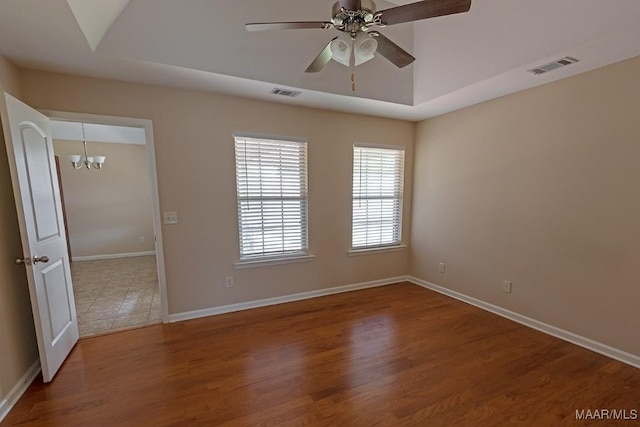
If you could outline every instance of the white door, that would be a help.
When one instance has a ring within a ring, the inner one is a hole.
[[[50,382],[79,338],[70,271],[53,148],[48,118],[20,101],[5,93],[6,110],[2,108],[2,119],[21,234],[24,257],[15,261],[26,269],[44,382]]]

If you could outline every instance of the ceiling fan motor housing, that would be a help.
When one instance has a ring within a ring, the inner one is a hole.
[[[366,31],[374,24],[376,8],[375,3],[371,0],[361,0],[361,5],[359,9],[354,11],[349,10],[345,10],[341,7],[339,2],[337,2],[333,5],[331,22],[334,24],[334,28],[344,32],[348,32],[352,34],[356,34],[360,31]]]

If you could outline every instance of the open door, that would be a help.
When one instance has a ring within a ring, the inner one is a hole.
[[[20,101],[5,93],[4,98],[6,108],[2,108],[2,121],[5,137],[23,247],[23,258],[16,259],[17,267],[26,269],[44,383],[50,382],[79,338],[78,328],[61,205],[61,201],[48,118]]]

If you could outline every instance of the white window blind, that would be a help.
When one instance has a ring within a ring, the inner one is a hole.
[[[275,257],[308,254],[307,223],[307,142],[263,138],[234,135],[235,141],[236,172],[241,260],[252,259],[263,257]]]
[[[401,238],[404,170],[404,149],[398,149],[369,147],[355,145],[353,156],[353,198],[352,221],[352,249],[389,246],[400,244]]]

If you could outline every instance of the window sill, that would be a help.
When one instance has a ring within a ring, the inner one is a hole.
[[[259,259],[251,260],[247,260],[239,261],[235,263],[235,269],[241,269],[276,265],[293,263],[306,262],[311,261],[316,257],[313,255],[307,254],[309,255],[298,255],[286,257],[270,258]]]
[[[357,256],[370,254],[375,253],[391,252],[402,251],[408,247],[405,245],[395,245],[393,246],[389,246],[369,248],[355,249],[348,251],[349,256]]]

